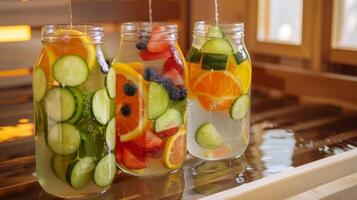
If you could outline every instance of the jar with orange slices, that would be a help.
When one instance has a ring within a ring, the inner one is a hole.
[[[218,24],[212,25],[205,22],[196,22],[194,28],[192,46],[187,56],[188,68],[189,68],[188,77],[189,96],[188,105],[188,150],[190,154],[196,157],[208,160],[217,160],[238,157],[243,154],[249,142],[250,104],[250,94],[252,71],[250,58],[244,44],[244,28],[243,24]]]
[[[177,24],[137,22],[135,23],[124,23],[121,27],[121,34],[119,50],[113,62],[116,73],[116,95],[117,153],[117,164],[122,171],[136,176],[156,175],[179,170],[186,156],[186,119],[187,92],[185,84],[186,71],[184,58],[177,42]]]
[[[49,25],[42,27],[42,49],[33,71],[33,96],[35,115],[36,175],[41,186],[47,193],[64,198],[75,198],[103,192],[111,185],[116,173],[115,149],[116,143],[116,124],[115,117],[116,75],[114,70],[106,61],[101,46],[103,39],[103,27],[91,25]]]

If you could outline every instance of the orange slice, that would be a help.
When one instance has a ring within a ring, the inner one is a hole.
[[[116,129],[119,136],[121,142],[125,142],[130,141],[138,137],[144,133],[149,123],[146,109],[147,105],[146,101],[147,97],[147,92],[148,84],[142,77],[142,76],[126,64],[121,63],[119,64],[114,64],[113,66],[117,74],[116,79],[116,91],[117,95],[116,100],[116,121],[117,125]],[[131,96],[127,95],[124,91],[124,84],[131,84],[135,86],[136,90],[135,94]],[[129,107],[130,111],[126,113],[122,111],[123,107]]]
[[[220,111],[229,108],[234,99],[241,93],[239,80],[233,74],[228,71],[215,71],[211,72],[206,72],[199,76],[193,83],[192,90],[197,97],[200,103],[204,109],[211,111]]]
[[[186,153],[186,129],[182,128],[174,135],[173,135],[167,140],[163,155],[163,165],[167,168],[173,170],[178,169],[182,164],[185,159]]]

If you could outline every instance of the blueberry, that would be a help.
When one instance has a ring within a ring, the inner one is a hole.
[[[128,96],[134,96],[137,90],[137,87],[132,83],[126,83],[125,85],[124,83],[123,89],[124,93]]]
[[[127,116],[126,117],[130,115],[131,113],[131,107],[128,105],[123,105],[120,110],[123,116]]]
[[[161,83],[167,91],[171,91],[174,86],[173,82],[170,78],[162,77],[160,83],[161,81]]]
[[[150,67],[151,68],[146,68],[144,72],[144,79],[148,81],[154,81],[157,77],[157,73],[155,69]]]
[[[139,50],[145,50],[147,47],[147,42],[146,42],[143,40],[142,40],[137,43],[136,44],[136,48]]]
[[[187,96],[187,90],[183,87],[179,87],[179,98],[177,99],[182,100],[184,100]]]
[[[178,100],[179,98],[180,93],[180,89],[178,87],[174,87],[170,90],[169,95],[171,100]]]

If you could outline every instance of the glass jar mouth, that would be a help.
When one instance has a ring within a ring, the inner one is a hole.
[[[96,44],[103,43],[104,35],[104,29],[103,27],[98,25],[82,24],[77,25],[63,24],[58,24],[54,25],[46,25],[41,28],[41,41],[45,43],[49,43],[58,41],[59,40],[63,40],[63,36],[67,39],[78,38],[83,43]]]
[[[157,41],[168,40],[174,41],[177,40],[178,36],[178,29],[176,24],[167,22],[152,22],[154,23],[146,22],[126,22],[121,25],[121,33],[120,35],[122,40],[131,40],[135,41],[144,37],[148,37],[149,38],[151,36],[153,29],[157,35],[158,34],[166,35],[166,37],[161,37],[157,39]],[[160,27],[158,28],[155,27]]]
[[[232,38],[240,38],[244,37],[244,23],[240,22],[236,23],[224,24],[217,24],[224,33],[226,35]],[[199,21],[194,24],[193,36],[205,37],[208,31],[211,26],[213,26],[215,25],[205,21]]]

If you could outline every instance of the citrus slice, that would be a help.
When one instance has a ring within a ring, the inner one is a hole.
[[[166,145],[164,149],[163,158],[163,165],[167,168],[172,170],[177,169],[180,167],[185,159],[186,153],[186,130],[182,128],[175,134],[170,137],[169,137],[166,143]]]
[[[148,119],[146,108],[147,108],[147,92],[148,84],[142,77],[142,76],[129,66],[125,64],[121,63],[119,64],[114,64],[113,66],[116,72],[116,118],[117,128],[116,126],[117,133],[120,137],[120,142],[125,142],[130,141],[136,138],[145,133],[146,128],[149,124]],[[131,88],[129,93],[127,88]]]
[[[55,33],[56,36],[61,38],[47,45],[46,46],[47,54],[49,58],[51,66],[57,58],[67,54],[75,54],[83,58],[87,63],[90,70],[94,65],[96,60],[95,47],[92,43],[91,39],[82,32],[75,30],[70,30],[62,29],[60,30],[56,30]]]
[[[252,73],[252,69],[251,64],[249,60],[245,60],[245,61],[238,65],[237,64],[233,56],[230,56],[228,60],[227,69],[230,71],[240,80],[241,84],[242,94],[247,94],[249,91],[251,84]]]
[[[240,83],[238,79],[233,74],[228,71],[209,71],[211,72],[206,72],[199,76],[193,83],[192,90],[197,97],[202,107],[207,110],[212,111],[220,111],[229,108],[234,99],[239,96],[241,91],[240,87]]]

